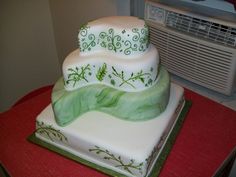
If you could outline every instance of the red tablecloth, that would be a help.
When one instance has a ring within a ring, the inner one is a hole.
[[[186,118],[182,128],[160,174],[161,177],[208,177],[214,174],[215,170],[219,167],[222,162],[236,145],[236,112],[188,90],[185,90],[186,98],[192,101],[192,106]],[[0,161],[12,177],[104,177],[106,175],[85,166],[72,161],[29,142],[25,139],[35,130],[35,118],[50,102],[51,89],[44,89],[40,94],[17,105],[8,111],[0,114]]]

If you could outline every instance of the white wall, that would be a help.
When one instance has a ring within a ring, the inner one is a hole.
[[[129,8],[130,0],[44,0],[1,0],[0,3],[0,112],[1,112],[7,109],[18,99],[30,91],[48,84],[53,84],[61,75],[61,65],[66,55],[77,47],[77,33],[80,26],[88,21],[104,16],[117,15],[129,15],[130,13]]]
[[[68,0],[70,1],[62,0],[49,0],[50,4],[50,7],[52,15],[54,30],[56,41],[57,50],[59,59],[61,65],[64,59],[70,52],[78,47],[77,40],[77,36],[80,26],[92,20],[96,19],[100,17],[118,15],[130,15],[130,0]]]
[[[54,83],[60,75],[60,69],[55,45],[51,17],[49,7],[48,0],[1,0],[0,3],[0,112],[5,110],[11,106],[16,100],[30,91],[37,88],[45,85]]]

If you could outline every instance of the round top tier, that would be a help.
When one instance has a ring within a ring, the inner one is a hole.
[[[125,28],[126,29],[131,29],[136,27],[139,28],[143,28],[145,24],[144,20],[140,19],[136,17],[128,16],[109,16],[111,17],[106,17],[100,18],[96,20],[89,22],[88,24],[92,26],[98,26],[102,24],[102,25],[107,24],[108,26],[112,26],[119,29]]]
[[[133,59],[134,56],[142,54],[146,51],[149,45],[149,39],[148,34],[149,36],[148,28],[144,21],[136,17],[120,16],[114,16],[112,17],[107,17],[101,18],[97,20],[89,22],[81,27],[78,36],[79,46],[81,55],[88,55],[93,54],[97,52],[101,52],[113,54],[117,56],[121,55],[122,58]]]

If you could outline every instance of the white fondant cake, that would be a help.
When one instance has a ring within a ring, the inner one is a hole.
[[[144,21],[134,17],[108,17],[93,21],[81,27],[78,35],[79,45],[79,49],[71,53],[65,60],[63,64],[63,79],[59,79],[53,88],[52,99],[52,103],[37,117],[35,134],[37,138],[87,161],[126,176],[135,177],[144,177],[148,176],[160,155],[169,135],[177,120],[182,107],[184,103],[183,95],[184,91],[180,86],[170,83],[169,73],[159,65],[159,57],[157,49],[151,44],[149,44],[148,33],[148,29]]]
[[[65,82],[65,89],[69,91],[77,89],[91,84],[100,83],[105,84],[116,89],[131,92],[137,92],[150,87],[156,83],[158,72],[159,56],[157,50],[153,45],[149,45],[148,33],[148,29],[144,21],[134,17],[128,17],[119,16],[115,17],[106,17],[90,22],[83,26],[81,28],[78,35],[79,45],[79,49],[70,54],[65,60],[63,64],[63,74]]]
[[[36,136],[42,140],[61,148],[95,164],[111,169],[119,173],[132,177],[142,177],[147,175],[150,171],[152,166],[160,153],[167,136],[177,119],[183,99],[183,89],[172,83],[169,103],[165,111],[159,116],[150,120],[142,122],[132,122],[118,119],[110,115],[100,112],[94,111],[86,113],[69,125],[65,127],[61,127],[56,124],[51,105],[48,106],[37,118],[37,123]]]

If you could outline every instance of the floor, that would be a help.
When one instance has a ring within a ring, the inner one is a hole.
[[[227,96],[216,92],[208,89],[181,78],[175,75],[171,75],[172,82],[174,82],[193,91],[199,94],[207,97],[227,107],[228,107],[233,110],[236,111],[236,92],[234,92],[231,96]]]

